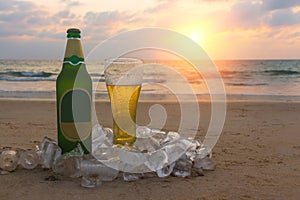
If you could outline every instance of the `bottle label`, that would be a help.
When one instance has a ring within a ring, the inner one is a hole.
[[[60,128],[62,133],[65,138],[71,141],[82,141],[89,137],[91,130],[91,98],[88,92],[84,89],[76,88],[77,89],[72,89],[65,92],[62,96],[60,100],[60,107],[59,111],[60,119]]]
[[[72,57],[68,57],[64,58],[64,59],[63,63],[67,63],[73,65],[71,66],[76,66],[80,64],[84,64],[84,59],[79,57],[75,55],[70,56]]]

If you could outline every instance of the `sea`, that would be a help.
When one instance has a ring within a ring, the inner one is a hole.
[[[258,98],[279,99],[300,99],[300,60],[216,60],[212,61],[214,67],[208,66],[202,66],[204,62],[195,60],[191,63],[178,60],[146,60],[145,65],[144,76],[141,94],[141,99],[149,99],[154,98],[162,100],[175,97],[178,95],[185,95],[188,99],[190,95],[195,95],[200,98],[205,96],[209,96],[213,93],[225,94],[229,99],[238,97],[255,99]],[[56,79],[62,68],[62,60],[0,60],[0,98],[23,98],[46,99],[55,99],[55,85]],[[108,100],[104,72],[104,63],[100,61],[87,61],[86,64],[87,69],[93,81],[95,100]],[[219,87],[217,90],[213,87]]]

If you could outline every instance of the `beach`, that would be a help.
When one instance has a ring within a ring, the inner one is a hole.
[[[0,200],[59,200],[99,199],[142,200],[300,200],[300,1],[260,0],[247,0],[127,1],[103,1],[59,0],[47,2],[35,0],[0,1]]]
[[[225,124],[220,138],[213,151],[213,159],[216,164],[216,171],[206,171],[204,176],[186,178],[172,177],[163,178],[151,177],[138,180],[134,182],[124,182],[121,177],[111,182],[105,182],[99,187],[92,189],[80,187],[80,179],[74,179],[57,176],[50,171],[39,168],[32,170],[27,170],[19,168],[14,172],[7,175],[0,175],[0,199],[75,199],[200,199],[298,199],[300,194],[300,136],[299,132],[300,110],[300,102],[282,98],[278,100],[231,98],[227,103],[227,112]],[[0,150],[10,147],[16,149],[33,149],[37,142],[42,140],[44,136],[56,139],[56,104],[54,100],[38,99],[8,99],[2,98],[0,102],[0,142]],[[166,110],[169,115],[164,129],[177,130],[179,113],[175,102],[163,102],[159,102]],[[110,112],[109,102],[101,101],[96,104],[98,119],[103,126],[111,127],[112,122]],[[204,101],[199,103],[201,114],[201,120],[199,128],[199,135],[205,133],[209,122],[210,114],[210,102]],[[139,103],[138,116],[140,123],[148,123],[149,119],[148,112],[149,107],[157,101],[143,101]]]

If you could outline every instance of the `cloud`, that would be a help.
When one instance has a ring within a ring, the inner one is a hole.
[[[208,48],[211,42],[213,49],[226,49],[221,46],[228,45],[228,55],[243,52],[248,56],[249,50],[246,46],[253,46],[259,56],[266,51],[258,52],[269,45],[283,45],[289,43],[299,44],[300,38],[300,27],[295,25],[300,24],[300,14],[295,7],[300,5],[300,0],[191,0],[187,1],[171,0],[159,0],[149,1],[141,6],[135,7],[131,6],[136,0],[124,3],[120,1],[120,6],[109,3],[103,7],[91,7],[90,1],[76,0],[59,0],[49,6],[35,0],[0,0],[0,42],[3,49],[0,55],[8,57],[17,52],[18,56],[25,57],[30,55],[40,58],[52,55],[53,58],[60,58],[63,53],[65,43],[66,29],[70,27],[79,27],[82,31],[85,50],[89,45],[93,47],[96,43],[120,32],[148,26],[154,26],[175,29],[179,31],[183,31],[195,28],[195,32],[199,27],[199,34],[203,33],[203,38],[207,40]],[[83,7],[74,7],[79,5]]]
[[[42,30],[38,33],[35,35],[40,38],[45,38],[60,39],[65,39],[66,34],[65,31],[66,30],[60,30],[62,31],[58,32],[55,30],[48,30],[44,29]]]
[[[0,13],[0,21],[3,22],[7,22],[11,23],[16,22],[22,20],[26,17],[26,13],[14,12],[12,13]]]
[[[0,10],[0,22],[1,26],[0,33],[0,37],[4,38],[8,37],[15,38],[22,36],[36,37],[43,38],[49,38],[53,39],[62,38],[65,36],[64,32],[67,27],[76,25],[82,22],[82,18],[73,13],[69,10],[60,10],[53,14],[44,8],[37,5],[31,2],[25,1],[16,1],[4,1],[10,3],[5,3],[5,4],[1,1],[0,5],[3,5]],[[59,36],[61,33],[62,37]]]
[[[167,9],[169,9],[169,7],[168,3],[161,3],[153,7],[147,9],[143,12],[150,13],[155,13],[163,11]]]
[[[136,17],[136,15],[128,12],[110,11],[106,11],[102,12],[87,12],[83,18],[83,21],[85,25],[85,31],[90,39],[100,40],[105,39],[110,36],[117,33],[122,30],[127,30],[130,26],[135,24],[139,21]]]
[[[194,0],[197,2],[227,2],[232,1],[234,0]]]
[[[157,13],[171,10],[175,5],[176,3],[176,1],[168,0],[161,0],[159,4],[152,6],[154,7],[150,7],[145,10],[144,9],[144,13],[153,13],[157,14]]]
[[[0,20],[1,26],[0,33],[1,37],[33,36],[37,33],[36,28],[45,23],[46,18],[44,17],[48,15],[48,13],[40,9],[34,4],[32,2],[22,1],[4,1],[9,3],[4,4],[4,7],[1,7],[0,14]]]
[[[262,5],[265,10],[270,10],[268,11],[280,9],[290,8],[294,6],[300,6],[300,1],[298,0],[264,0]]]
[[[6,11],[19,10],[23,10],[30,9],[36,6],[35,5],[35,4],[31,2],[27,1],[19,1],[15,0],[5,1],[1,0],[3,1],[0,1],[0,11]]]
[[[21,21],[25,18],[30,15],[38,15],[38,11],[36,6],[33,3],[25,1],[16,1],[12,0],[14,1],[1,1],[0,4],[1,9],[0,10],[0,22],[12,22]]]
[[[122,19],[122,16],[120,12],[116,11],[105,11],[103,12],[87,12],[84,17],[84,21],[88,24],[93,25],[105,26],[109,24],[112,24]],[[126,20],[125,18],[124,20]]]
[[[84,30],[84,34],[87,38],[101,40],[106,38],[122,30],[127,30],[131,25],[139,23],[138,17],[134,14],[130,12],[111,11],[93,12],[89,12],[77,14],[71,11],[73,10],[68,8],[63,10],[59,10],[53,13],[31,2],[23,1],[22,2],[14,0],[8,3],[3,3],[1,0],[0,19],[1,28],[0,31],[0,38],[16,38],[26,36],[34,38],[61,39],[65,39],[65,30],[70,27],[78,27]],[[76,1],[62,0],[62,2],[75,4]]]
[[[261,7],[261,4],[257,3],[254,3],[250,1],[243,1],[237,3],[233,5],[229,11],[223,13],[222,17],[217,18],[216,21],[218,21],[217,25],[217,29],[221,31],[223,30],[242,29],[247,29],[256,28],[260,26],[262,22],[262,18],[264,14]]]
[[[293,12],[293,6],[300,5],[300,1],[291,0],[287,1],[275,0],[267,0],[262,2],[258,1],[243,1],[237,2],[232,5],[231,9],[223,14],[221,18],[216,19],[217,23],[217,30],[222,31],[226,30],[243,29],[258,29],[264,26],[274,27],[279,26],[291,26],[300,23],[300,12]]]
[[[249,2],[247,1],[248,2],[243,2],[235,4],[232,8],[231,13],[231,20],[235,22],[239,27],[251,27],[260,25],[261,21],[260,22],[262,14],[261,5],[258,3]]]
[[[284,9],[282,10],[278,10],[274,11],[271,15],[267,17],[265,21],[268,25],[272,27],[279,26],[290,26],[298,24],[300,24],[300,11],[295,13],[292,10],[288,9]]]
[[[67,7],[72,7],[82,5],[82,3],[78,1],[72,0],[61,0],[61,2],[66,3]]]
[[[3,28],[0,32],[0,40],[2,37],[6,38],[4,37],[16,36],[14,37],[27,36],[35,36],[38,32],[36,30],[30,29],[25,29],[25,27],[22,29],[21,30],[15,29],[12,27],[5,27],[7,28]]]
[[[12,6],[10,1],[0,1],[0,11],[4,10],[8,10],[12,9]]]
[[[70,13],[70,11],[68,10],[64,10],[57,12],[54,16],[54,17],[61,18],[71,18],[75,17],[75,14]]]

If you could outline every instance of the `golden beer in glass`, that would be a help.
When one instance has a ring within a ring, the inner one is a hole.
[[[113,135],[114,133],[113,142],[114,144],[125,145],[131,145],[135,142],[136,126],[136,112],[138,100],[141,88],[143,72],[141,65],[142,65],[142,61],[138,59],[134,58],[118,58],[106,60],[105,78],[106,84],[110,99],[113,121]]]

